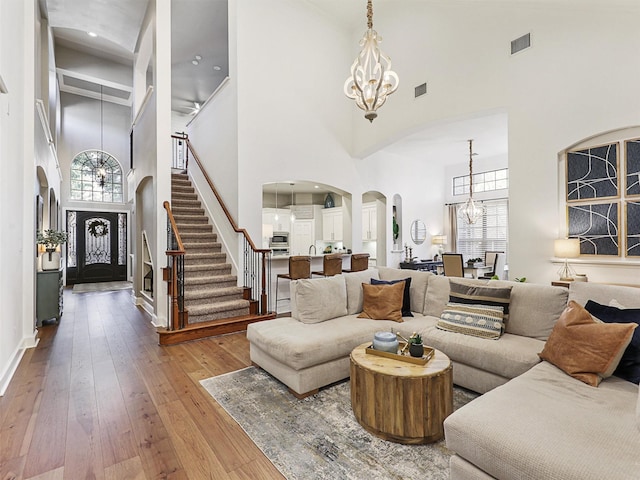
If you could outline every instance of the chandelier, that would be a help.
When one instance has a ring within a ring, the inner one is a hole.
[[[469,197],[462,207],[458,211],[458,216],[469,224],[473,224],[484,215],[486,211],[486,207],[473,201],[473,178],[472,159],[474,154],[472,148],[472,138],[469,141]]]
[[[397,90],[399,79],[397,74],[391,70],[391,59],[379,50],[378,44],[382,39],[373,28],[373,17],[372,0],[367,0],[367,30],[359,44],[363,48],[351,67],[351,75],[344,84],[344,91],[346,96],[354,100],[359,108],[365,111],[365,118],[372,122],[377,116],[376,110],[384,104],[388,96]]]
[[[103,115],[103,87],[104,86],[100,85],[100,136],[101,134],[100,143],[100,148],[99,157],[97,160],[96,165],[94,169],[94,174],[95,182],[100,185],[103,190],[105,185],[107,175],[106,168],[106,162],[104,158],[103,143],[103,132],[104,128]]]

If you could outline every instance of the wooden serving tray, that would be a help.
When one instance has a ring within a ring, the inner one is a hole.
[[[424,365],[430,361],[434,354],[434,349],[423,345],[424,353],[423,357],[413,357],[409,355],[403,355],[374,349],[372,344],[365,349],[365,353],[402,361],[419,365]],[[405,342],[399,342],[399,352],[405,346]]]

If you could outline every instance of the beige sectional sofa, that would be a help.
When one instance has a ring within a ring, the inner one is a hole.
[[[509,319],[504,333],[497,341],[437,329],[436,324],[449,299],[449,279],[429,273],[380,267],[375,269],[327,278],[292,281],[292,317],[250,324],[247,331],[251,360],[288,386],[294,394],[301,396],[349,376],[349,354],[355,346],[371,340],[375,331],[392,330],[405,336],[419,332],[425,343],[445,352],[452,359],[455,384],[485,394],[450,415],[445,422],[445,435],[448,447],[455,453],[451,460],[451,479],[640,479],[640,393],[637,385],[615,377],[606,378],[597,389],[574,379],[538,356],[570,299],[583,305],[590,299],[604,305],[615,299],[627,307],[640,309],[640,289],[575,282],[570,288],[512,282],[456,279],[460,283],[511,288]],[[357,318],[362,306],[362,283],[369,283],[370,279],[397,280],[411,277],[410,296],[413,317],[405,317],[403,322]]]

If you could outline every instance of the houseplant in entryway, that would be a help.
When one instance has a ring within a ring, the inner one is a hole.
[[[60,266],[60,257],[59,246],[68,240],[68,233],[50,229],[43,232],[37,232],[37,244],[43,246],[38,250],[42,253],[41,258],[41,266],[42,270],[57,270]]]

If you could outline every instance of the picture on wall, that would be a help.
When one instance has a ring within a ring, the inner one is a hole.
[[[640,257],[640,201],[628,201],[626,204],[626,252],[627,257]]]
[[[568,205],[567,209],[568,227],[568,236],[572,238],[576,237],[580,238],[580,255],[603,255],[620,256],[619,241],[619,211],[618,202],[608,203],[581,205]]]
[[[625,170],[626,174],[625,193],[628,196],[633,196],[640,195],[640,139],[635,139],[633,140],[629,140],[625,142],[626,157]]]
[[[592,199],[598,199],[615,198],[619,196],[618,169],[618,143],[611,144],[575,151],[568,152],[566,166],[567,172],[566,177],[567,181],[566,188],[568,202],[582,201]]]

